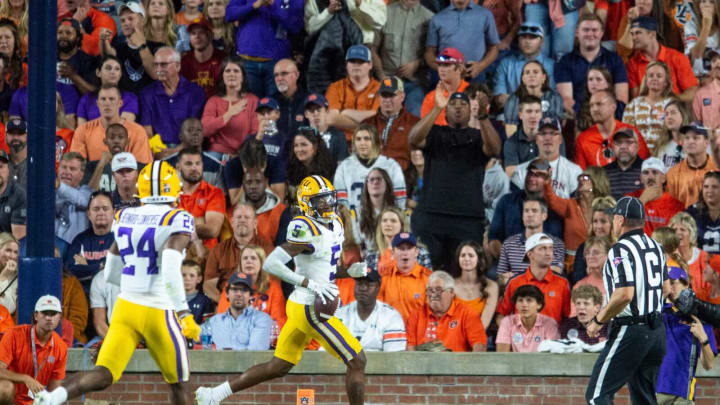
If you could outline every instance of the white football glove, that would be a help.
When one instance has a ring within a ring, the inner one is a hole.
[[[328,300],[334,300],[339,293],[338,287],[334,283],[326,282],[327,283],[321,282],[319,283],[309,279],[307,288],[312,291],[321,298],[323,304],[326,304]]]
[[[369,272],[369,268],[365,262],[357,262],[350,265],[350,266],[347,270],[348,275],[353,278],[361,278],[366,276]]]

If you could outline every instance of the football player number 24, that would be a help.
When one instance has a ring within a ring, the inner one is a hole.
[[[147,228],[142,234],[138,242],[136,253],[133,249],[132,238],[133,228],[127,227],[120,227],[118,230],[118,245],[121,246],[120,242],[125,238],[127,245],[118,251],[126,264],[125,256],[131,255],[135,254],[136,257],[148,259],[147,274],[152,275],[158,273],[157,258],[157,252],[154,239],[155,235],[155,228]],[[135,275],[135,265],[127,264],[123,269],[122,273],[128,275]]]

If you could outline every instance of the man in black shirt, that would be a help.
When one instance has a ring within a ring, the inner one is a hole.
[[[661,313],[665,291],[671,291],[664,251],[660,244],[644,233],[644,206],[636,197],[622,197],[613,210],[613,233],[618,239],[609,252],[603,271],[604,284],[607,292],[606,304],[585,328],[590,338],[596,337],[604,324],[611,322],[607,343],[596,362],[586,392],[586,400],[591,404],[612,404],[614,395],[626,382],[629,386],[630,397],[632,404],[656,404],[656,382],[666,349],[666,332]]]
[[[96,74],[97,64],[97,60],[81,50],[82,39],[83,35],[80,25],[75,19],[69,18],[65,18],[60,21],[57,30],[57,46],[58,56],[57,73],[58,77],[57,80],[65,84],[74,85],[80,94],[84,94],[90,92],[94,92],[97,88],[96,84],[97,80]]]
[[[278,102],[280,115],[277,121],[277,127],[280,133],[285,134],[294,134],[299,127],[303,125],[305,118],[303,113],[306,105],[305,100],[307,96],[307,92],[300,87],[299,78],[300,74],[296,62],[291,59],[281,59],[274,65],[274,80],[278,91],[272,97]]]
[[[636,133],[631,129],[623,129],[616,132],[613,136],[612,150],[616,159],[612,162],[603,167],[610,183],[610,195],[617,200],[623,196],[636,191],[643,187],[640,176],[643,161],[638,155],[638,141]]]
[[[145,10],[141,4],[133,0],[119,7],[120,27],[123,35],[117,35],[109,42],[110,34],[101,35],[101,55],[115,55],[121,61],[124,71],[118,86],[124,90],[131,91],[138,93],[147,85],[153,82],[156,78],[154,67],[154,52],[165,44],[146,40],[143,31],[143,26],[145,15]]]
[[[467,95],[457,92],[447,97],[439,87],[435,94],[435,104],[431,112],[421,119],[410,131],[409,138],[411,145],[423,150],[425,161],[423,194],[420,204],[412,215],[412,226],[414,230],[430,250],[434,268],[447,268],[454,261],[454,251],[461,241],[469,239],[481,241],[485,225],[483,198],[483,185],[484,171],[489,158],[498,155],[501,149],[500,140],[496,133],[482,132],[468,126],[470,119],[470,102]],[[432,124],[447,105],[446,118],[449,126],[440,126]]]

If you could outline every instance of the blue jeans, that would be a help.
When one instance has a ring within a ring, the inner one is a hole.
[[[555,61],[559,61],[563,55],[569,53],[573,50],[575,35],[575,30],[579,16],[579,11],[575,11],[564,14],[565,20],[565,24],[562,28],[551,27],[552,23],[549,14],[547,4],[534,3],[525,5],[525,17],[526,21],[533,22],[543,27],[545,34],[542,51],[544,55],[552,57]]]
[[[404,89],[405,95],[405,102],[404,102],[406,110],[411,114],[415,115],[416,117],[420,117],[422,104],[426,93],[424,89],[420,86],[408,80],[403,80]]]
[[[276,92],[276,86],[274,80],[274,66],[277,61],[272,61],[260,62],[248,60],[244,60],[245,69],[246,71],[249,91],[259,98],[270,96]]]

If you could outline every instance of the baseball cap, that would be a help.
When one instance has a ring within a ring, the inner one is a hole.
[[[211,25],[208,20],[203,17],[199,17],[195,19],[188,25],[188,32],[192,31],[193,28],[198,27],[204,28],[206,31],[212,33],[213,29]]]
[[[27,131],[27,125],[26,121],[19,119],[16,118],[9,120],[6,127],[6,132],[11,132],[26,133]]]
[[[409,243],[416,247],[417,243],[417,240],[415,236],[411,233],[405,232],[401,232],[396,235],[395,236],[392,241],[392,247],[396,247],[403,243]]]
[[[544,233],[536,233],[529,237],[525,242],[525,255],[523,260],[528,260],[527,253],[532,250],[536,247],[542,245],[552,245],[553,241],[551,237]]]
[[[624,128],[616,131],[612,136],[612,140],[615,141],[619,137],[623,137],[632,139],[636,141],[638,140],[637,138],[637,134],[630,128]]]
[[[404,91],[404,86],[402,80],[395,76],[390,77],[386,78],[382,81],[379,91],[380,94],[386,93],[390,93],[395,94],[399,91]]]
[[[464,64],[465,60],[464,55],[457,48],[449,47],[442,50],[440,54],[436,58],[436,62],[443,64]]]
[[[347,50],[346,57],[346,61],[353,60],[361,60],[365,62],[370,62],[371,60],[370,50],[366,46],[362,45],[353,45]]]
[[[668,276],[669,274],[669,279],[674,280],[682,279],[687,280],[688,276],[686,272],[682,268],[675,266],[671,266],[669,269]]]
[[[377,282],[381,280],[381,277],[379,273],[376,269],[370,269],[370,270],[366,276],[359,279],[365,279],[369,281]]]
[[[251,291],[253,290],[252,283],[252,279],[248,276],[240,275],[240,274],[236,272],[234,273],[233,273],[228,282],[228,288],[233,285],[238,284],[242,284],[248,287]]]
[[[327,100],[324,95],[317,93],[312,93],[306,97],[304,104],[304,107],[306,110],[309,105],[316,105],[322,107],[328,107],[329,105]]]
[[[650,169],[654,169],[666,174],[667,170],[663,162],[659,158],[655,157],[651,157],[643,161],[641,168],[641,172]]]
[[[541,158],[537,158],[529,163],[527,170],[537,170],[546,171],[550,169],[550,165],[549,164],[546,160]]]
[[[35,308],[35,312],[49,311],[62,312],[62,307],[58,298],[52,295],[45,295],[40,297],[36,303]]]
[[[654,18],[647,16],[640,16],[631,23],[631,28],[641,28],[646,30],[658,32],[658,26],[657,22]]]
[[[641,201],[634,197],[625,196],[619,199],[612,213],[615,215],[619,215],[626,218],[637,219],[644,219],[644,207]]]
[[[265,97],[261,99],[260,99],[256,108],[256,112],[263,108],[270,108],[273,110],[279,110],[279,105],[275,99],[271,97]]]
[[[137,2],[132,1],[124,4],[119,7],[118,10],[117,14],[120,15],[126,9],[128,9],[134,13],[139,14],[145,17],[145,12],[144,8],[141,4]]]
[[[553,114],[545,114],[540,121],[538,127],[538,131],[546,127],[550,127],[557,131],[562,131],[561,121]]]
[[[461,92],[455,92],[451,94],[448,101],[450,101],[456,99],[462,100],[467,103],[470,104],[470,100],[469,98],[465,93]]]
[[[137,162],[135,158],[131,153],[127,152],[121,152],[114,156],[111,162],[111,167],[112,173],[122,169],[130,169],[137,170]]]
[[[542,27],[536,23],[527,21],[521,25],[517,34],[518,36],[523,35],[529,35],[539,37],[544,37],[544,31]]]
[[[704,127],[702,123],[698,121],[694,121],[687,125],[683,126],[679,129],[681,134],[685,134],[686,132],[693,131],[699,134],[704,135],[707,139],[708,135],[708,128]]]

